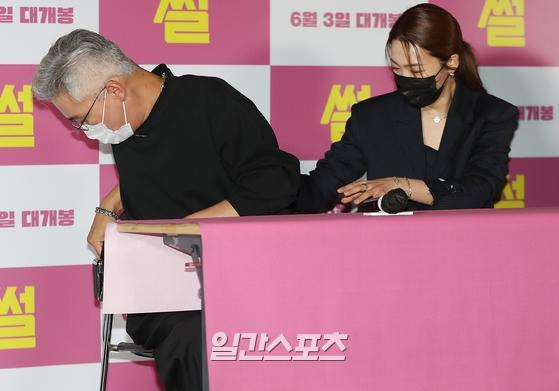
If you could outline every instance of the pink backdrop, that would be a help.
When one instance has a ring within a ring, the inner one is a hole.
[[[36,347],[0,349],[0,382],[16,390],[41,389],[45,373],[53,374],[50,384],[59,390],[97,390],[99,355],[99,310],[92,299],[89,265],[94,255],[85,243],[94,208],[118,180],[111,153],[85,138],[49,106],[24,97],[41,58],[56,38],[78,27],[95,30],[115,41],[123,50],[146,69],[165,61],[179,74],[192,73],[220,76],[249,97],[271,122],[281,147],[301,158],[303,170],[311,169],[333,141],[332,129],[339,129],[353,102],[393,90],[393,83],[384,59],[384,43],[394,19],[415,2],[408,0],[355,0],[351,2],[298,0],[159,0],[139,1],[44,0],[26,3],[10,0],[0,3],[0,36],[4,37],[0,61],[0,244],[4,252],[0,260],[0,301],[9,303],[6,293],[15,288],[19,294],[27,286],[34,287],[35,312],[34,319]],[[559,125],[557,116],[559,92],[558,54],[553,49],[554,19],[559,10],[559,3],[541,0],[475,0],[468,2],[436,0],[432,1],[450,10],[459,20],[466,40],[472,43],[478,55],[482,76],[490,92],[522,108],[524,114],[512,146],[509,183],[498,206],[509,208],[559,206]],[[127,358],[114,361],[110,382],[112,389],[128,389],[131,380],[145,391],[160,389],[150,364],[133,362]],[[23,212],[73,210],[72,226],[60,227],[47,222],[28,227],[23,226]],[[6,139],[22,136],[12,120],[22,113],[32,118],[32,146],[6,146]],[[182,33],[206,35],[210,43],[177,42]],[[14,309],[4,304],[0,322],[10,322]],[[183,30],[181,34],[165,36],[173,28]],[[518,26],[510,31],[501,30],[507,23]],[[486,13],[487,19],[480,28],[479,22]],[[154,20],[161,9],[162,21]],[[3,336],[14,337],[8,329]]]

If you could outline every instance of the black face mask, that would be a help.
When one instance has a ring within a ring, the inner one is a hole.
[[[409,104],[415,107],[419,108],[427,106],[431,104],[437,100],[441,94],[448,77],[448,75],[440,89],[437,89],[436,84],[436,76],[441,72],[442,68],[433,76],[422,78],[407,77],[395,74],[395,80],[398,90]]]

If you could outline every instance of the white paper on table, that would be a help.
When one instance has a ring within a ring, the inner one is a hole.
[[[117,229],[117,224],[112,223],[107,226],[105,237],[104,293],[102,309],[103,313],[139,313],[196,310],[201,310],[200,284],[198,276],[195,270],[185,268],[185,263],[190,262],[191,258],[187,255],[163,244],[162,236],[140,234],[120,233]]]
[[[362,214],[365,216],[404,216],[413,215],[413,211],[403,211],[405,212],[400,212],[395,214],[391,214],[386,212],[368,212]]]

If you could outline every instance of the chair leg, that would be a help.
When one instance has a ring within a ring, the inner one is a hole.
[[[107,374],[109,359],[110,348],[112,331],[113,318],[114,314],[104,314],[103,317],[103,328],[102,332],[103,346],[103,354],[102,359],[101,374],[100,391],[106,391]]]

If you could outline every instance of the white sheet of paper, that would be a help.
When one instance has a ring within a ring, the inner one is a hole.
[[[392,214],[384,212],[371,212],[363,213],[364,216],[404,216],[413,215],[413,211],[403,211],[405,212],[401,212],[394,214]]]
[[[197,310],[201,309],[200,285],[197,273],[192,269],[185,269],[185,263],[191,261],[190,256],[164,245],[162,236],[122,233],[118,232],[116,224],[112,223],[107,226],[105,240],[104,293],[102,309],[103,313],[138,313]]]

